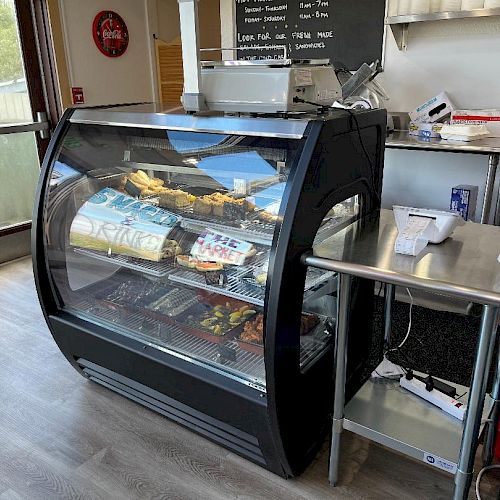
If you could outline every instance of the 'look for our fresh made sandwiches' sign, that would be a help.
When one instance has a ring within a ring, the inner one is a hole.
[[[106,252],[110,252],[153,261],[159,261],[163,258],[178,255],[181,251],[179,245],[168,237],[173,229],[179,223],[179,217],[174,214],[157,207],[142,202],[127,195],[110,188],[105,188],[91,197],[78,211],[72,223],[70,230],[70,244],[74,246]]]

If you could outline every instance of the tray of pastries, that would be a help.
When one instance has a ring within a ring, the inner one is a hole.
[[[198,303],[198,294],[192,290],[174,287],[164,287],[162,295],[152,297],[152,300],[145,305],[144,312],[151,317],[164,322],[167,318],[175,318],[183,313],[194,305]]]
[[[264,314],[259,314],[245,323],[240,330],[239,336],[236,340],[240,348],[248,352],[263,356],[264,354]],[[313,314],[303,313],[301,317],[300,334],[302,336],[310,334],[317,326],[320,322],[319,317]]]
[[[219,344],[233,338],[239,332],[238,328],[257,314],[257,311],[252,306],[241,301],[230,299],[216,295],[211,297],[206,297],[200,296],[198,302],[175,319],[181,324],[183,330],[199,338],[201,338],[210,342]]]
[[[161,283],[138,277],[113,284],[103,289],[101,285],[97,288],[93,287],[87,291],[88,296],[91,301],[107,309],[110,309],[126,316],[134,313],[139,309],[143,309],[146,304],[157,299],[165,292],[165,286]]]

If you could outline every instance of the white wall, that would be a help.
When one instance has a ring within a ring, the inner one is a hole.
[[[147,6],[151,2],[143,0],[60,0],[60,6],[70,86],[83,88],[86,105],[92,105],[154,101],[154,82],[151,52],[152,48],[152,36]],[[94,16],[102,10],[114,10],[124,19],[129,31],[129,44],[127,50],[123,56],[116,58],[108,58],[100,52],[93,41],[92,26]]]
[[[481,18],[417,24],[410,26],[408,48],[406,52],[398,50],[391,32],[387,32],[385,52],[385,71],[379,78],[391,97],[388,109],[394,111],[408,111],[443,90],[447,91],[456,105],[461,108],[483,108],[500,107],[500,65],[496,62],[500,55],[500,18]],[[477,221],[481,210],[487,166],[487,157],[467,154],[437,153],[388,150],[386,154],[383,203],[387,207],[395,203],[444,209],[449,209],[450,188],[459,184],[479,185],[480,190],[476,215]]]
[[[500,22],[498,17],[493,18],[471,19],[416,24],[410,26],[408,49],[405,53],[399,51],[389,29],[386,36],[384,72],[378,79],[392,97],[387,106],[390,111],[408,111],[443,90],[447,90],[457,106],[464,108],[500,107]],[[480,189],[476,214],[480,214],[487,166],[487,156],[387,150],[384,177],[383,204],[388,207],[396,203],[448,210],[451,187],[460,184],[478,185]],[[232,37],[233,29],[231,16],[227,13],[222,19],[223,39]],[[221,12],[231,12],[232,0],[221,0]]]
[[[199,15],[200,47],[205,48],[216,48],[221,46],[220,31],[220,27],[219,0],[200,0],[198,6]],[[158,35],[160,39],[168,43],[180,37],[179,13],[178,0],[157,0],[158,18]]]
[[[498,17],[488,18],[453,20],[429,23],[417,23],[410,26],[408,48],[407,52],[398,50],[392,34],[388,29],[385,52],[385,72],[379,78],[392,97],[387,109],[394,111],[408,111],[444,89],[448,92],[459,107],[472,108],[500,107],[500,65],[498,61],[500,54],[500,21]]]
[[[177,38],[180,38],[179,11],[177,0],[157,0],[158,18],[158,37],[163,41],[169,43]]]

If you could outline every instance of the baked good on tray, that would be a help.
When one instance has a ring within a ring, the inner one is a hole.
[[[200,308],[204,306],[205,310],[201,315],[192,314],[187,317],[186,323],[192,327],[207,331],[214,335],[221,336],[240,325],[249,318],[256,314],[256,311],[252,309],[249,305],[238,307],[230,302],[213,306],[206,304],[200,304]]]
[[[241,199],[237,200],[235,199],[231,201],[225,201],[223,205],[223,218],[230,220],[242,220],[246,218],[247,210],[247,205],[245,199]]]
[[[264,315],[259,313],[254,320],[248,321],[245,323],[243,331],[240,336],[240,340],[250,343],[261,345],[263,345],[263,341],[264,325],[263,326]]]
[[[213,199],[211,203],[212,205],[212,212],[214,216],[221,217],[223,216],[223,213],[224,201],[220,199]]]
[[[159,206],[168,208],[177,209],[185,208],[191,205],[193,198],[190,194],[186,192],[181,190],[176,190],[164,188],[159,194]]]
[[[195,266],[195,269],[200,272],[208,272],[221,271],[225,268],[222,264],[214,262],[204,262],[198,261]]]
[[[179,255],[183,252],[182,248],[178,243],[177,241],[173,240],[166,240],[163,252],[163,258],[167,258],[174,257]]]
[[[142,170],[137,170],[136,172],[132,172],[122,178],[121,188],[125,188],[127,182],[131,182],[139,191],[141,197],[153,196],[157,195],[163,189],[164,181],[161,179],[148,176],[148,174]]]
[[[105,188],[94,195],[81,206],[72,222],[70,230],[70,245],[77,247],[104,252],[109,256],[116,254],[158,262],[162,259],[181,254],[182,250],[179,244],[172,238],[174,229],[180,220],[176,215],[122,193],[110,188]]]
[[[211,215],[212,213],[212,205],[211,201],[209,197],[203,196],[205,197],[198,197],[194,202],[193,208],[193,212],[196,214],[203,215]]]
[[[205,272],[222,271],[224,268],[223,264],[215,262],[211,262],[203,261],[191,256],[185,255],[178,255],[176,259],[178,265],[189,269],[196,270],[200,272]]]
[[[269,205],[262,210],[258,216],[260,220],[266,223],[275,223],[279,218],[279,213],[281,201],[277,201],[279,202],[274,202]]]
[[[263,345],[264,323],[264,314],[258,314],[254,319],[246,322],[243,331],[240,336],[240,340],[242,341],[259,345]],[[306,335],[312,331],[320,322],[319,318],[313,314],[302,314],[301,320],[300,333],[301,336]]]
[[[242,220],[246,218],[246,215],[254,209],[254,205],[250,203],[244,198],[235,198],[232,196],[218,192],[215,193],[199,197],[194,201],[193,212],[200,215],[212,215],[229,220]]]
[[[319,323],[320,321],[318,317],[316,315],[312,314],[302,314],[301,318],[300,335],[305,335],[315,328]]]
[[[260,212],[258,217],[262,222],[269,223],[276,223],[280,216],[272,214],[264,210]]]
[[[195,269],[196,265],[199,261],[196,259],[190,256],[184,255],[178,255],[176,259],[178,265],[190,269]]]

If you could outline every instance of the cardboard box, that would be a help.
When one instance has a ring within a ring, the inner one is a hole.
[[[432,98],[409,113],[411,121],[418,123],[433,123],[442,119],[451,113],[455,108],[448,95],[444,91],[442,93]]]
[[[488,109],[484,110],[457,110],[452,112],[451,119],[451,124],[483,125],[487,127],[492,137],[500,137],[500,109]]]
[[[478,186],[466,185],[460,185],[452,188],[450,207],[450,210],[459,213],[464,220],[473,220],[475,216],[478,194]]]
[[[422,123],[410,122],[409,129],[409,135],[419,136],[423,138],[440,138],[440,132],[442,128],[443,124],[435,123],[437,124],[429,123]]]

